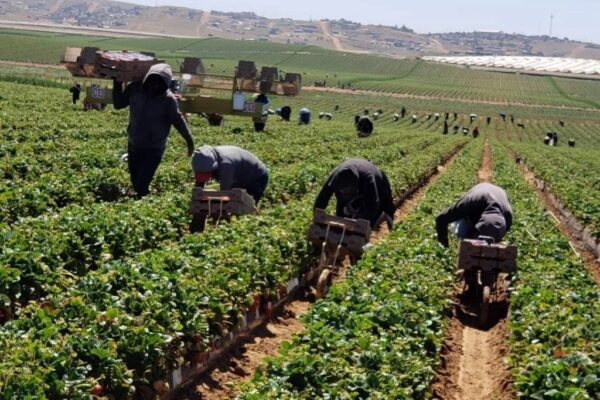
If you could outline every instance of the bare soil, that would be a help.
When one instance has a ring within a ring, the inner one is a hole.
[[[491,182],[493,179],[493,169],[492,162],[491,151],[489,143],[486,138],[484,146],[484,153],[482,159],[482,163],[478,173],[479,180],[483,182]]]
[[[323,35],[327,37],[331,40],[333,44],[335,49],[339,51],[343,51],[345,50],[339,39],[332,34],[330,29],[330,25],[328,21],[321,20],[319,23],[321,31],[322,31]]]
[[[207,25],[210,20],[211,15],[210,11],[202,11],[202,14],[200,20],[196,29],[196,34],[197,36],[201,36],[203,30]]]
[[[51,69],[59,69],[63,70],[66,68],[62,65],[54,64],[42,64],[27,62],[10,61],[6,60],[0,60],[0,65],[20,66],[27,67],[41,67]]]
[[[446,329],[446,335],[441,351],[441,360],[433,386],[434,398],[442,400],[479,400],[483,399],[510,400],[517,398],[512,389],[512,377],[509,369],[504,360],[509,350],[507,344],[508,333],[506,322],[508,303],[506,299],[492,303],[489,328],[481,328],[478,324],[478,319],[473,306],[457,305],[453,312],[453,316]]]
[[[295,333],[300,332],[303,328],[303,324],[299,321],[299,317],[307,312],[310,306],[310,301],[306,298],[302,298],[287,305],[279,316],[273,319],[259,329],[251,339],[238,348],[231,358],[225,360],[216,368],[197,382],[194,388],[180,398],[184,400],[207,400],[224,399],[235,397],[236,387],[239,383],[252,377],[263,362],[264,358],[277,355],[281,344],[291,339]]]

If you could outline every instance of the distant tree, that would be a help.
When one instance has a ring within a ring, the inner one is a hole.
[[[410,33],[415,33],[414,30],[407,27],[403,24],[401,28],[399,29],[401,32]]]

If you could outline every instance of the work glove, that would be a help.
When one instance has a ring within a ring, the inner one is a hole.
[[[382,213],[383,218],[384,217],[387,224],[389,230],[391,231],[393,227],[393,220],[391,216],[390,216],[386,213]]]
[[[448,236],[446,232],[446,234],[442,234],[439,232],[438,231],[437,239],[439,243],[443,246],[447,248],[449,247]]]
[[[437,218],[436,219],[436,225],[437,239],[440,244],[445,247],[449,247],[448,236],[448,226],[444,222],[440,221],[439,217]]]

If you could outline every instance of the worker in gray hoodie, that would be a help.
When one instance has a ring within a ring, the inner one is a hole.
[[[149,193],[149,186],[160,163],[166,147],[167,138],[172,125],[176,128],[186,142],[188,151],[188,157],[192,155],[194,148],[193,140],[182,114],[179,110],[176,97],[169,89],[172,78],[172,72],[170,66],[166,64],[157,64],[151,67],[141,82],[134,82],[130,84],[123,90],[123,83],[115,80],[113,91],[113,101],[115,109],[130,108],[128,131],[128,164],[131,182],[139,199]]]
[[[194,151],[192,159],[192,166],[195,174],[196,186],[203,187],[208,180],[213,179],[220,183],[220,190],[229,190],[234,188],[245,189],[249,195],[253,197],[257,204],[260,200],[268,184],[268,172],[266,167],[255,155],[248,151],[235,146],[214,146],[204,145]]]
[[[446,209],[436,217],[436,227],[438,240],[443,246],[448,247],[448,224],[455,222],[456,226],[455,232],[458,238],[462,239],[469,238],[476,238],[481,235],[493,238],[495,242],[500,242],[512,225],[513,213],[506,192],[501,188],[489,183],[481,183],[476,185],[459,199],[456,204]]]

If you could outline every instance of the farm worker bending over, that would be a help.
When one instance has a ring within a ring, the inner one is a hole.
[[[492,237],[496,242],[500,242],[512,225],[513,213],[506,192],[501,188],[489,183],[481,183],[476,185],[459,199],[457,203],[440,213],[436,219],[436,227],[438,240],[443,246],[448,247],[448,224],[456,221],[455,232],[458,238],[476,238],[480,235]]]
[[[355,126],[357,130],[358,137],[366,137],[372,134],[374,126],[369,116],[365,115],[361,116],[355,116]]]
[[[260,200],[268,184],[268,172],[266,167],[255,155],[248,151],[235,146],[211,146],[205,145],[195,150],[192,159],[192,166],[195,173],[196,186],[203,188],[205,183],[212,178],[220,183],[220,190],[229,190],[234,188],[245,189],[249,195],[253,197],[257,204]]]
[[[351,159],[342,163],[333,170],[315,201],[314,209],[326,209],[330,199],[335,194],[337,202],[336,209],[336,215],[341,217],[357,219],[365,219],[370,221],[372,227],[375,227],[382,217],[386,220],[389,228],[392,228],[392,220],[395,210],[392,197],[390,184],[385,174],[369,161],[362,159]]]
[[[304,107],[305,108],[301,108],[299,112],[298,123],[300,125],[304,124],[307,125],[310,123],[311,113],[309,109]]]
[[[128,164],[131,182],[139,199],[149,193],[149,186],[160,163],[166,147],[167,139],[171,126],[175,127],[187,143],[188,157],[192,155],[194,148],[194,144],[186,123],[178,107],[176,97],[168,88],[172,78],[172,74],[170,66],[166,64],[156,64],[150,68],[142,82],[133,82],[123,91],[122,82],[114,81],[113,100],[115,109],[130,107],[128,131]]]

